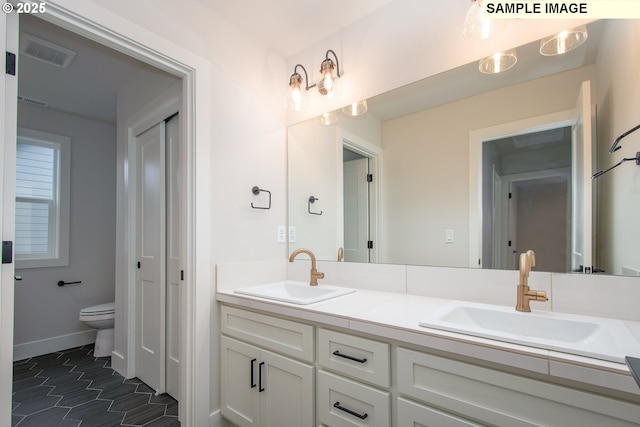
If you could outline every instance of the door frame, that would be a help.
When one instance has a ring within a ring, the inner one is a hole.
[[[493,126],[469,131],[469,255],[468,268],[483,268],[482,254],[483,230],[482,204],[483,200],[483,160],[482,151],[483,143],[492,140],[548,130],[560,127],[574,126],[575,122],[575,109],[553,113],[500,124]]]
[[[184,142],[180,155],[185,159],[185,215],[182,225],[185,231],[185,248],[182,268],[186,272],[183,287],[181,334],[183,338],[181,349],[185,361],[181,374],[181,400],[179,404],[180,419],[186,425],[209,425],[209,386],[211,367],[209,345],[195,345],[210,341],[210,284],[213,279],[209,265],[211,257],[211,242],[208,238],[211,220],[208,189],[210,180],[210,130],[208,126],[196,127],[196,123],[208,123],[209,99],[211,84],[211,64],[204,58],[196,55],[134,23],[95,4],[88,2],[65,6],[49,1],[46,12],[38,16],[43,19],[170,73],[182,79],[182,118]],[[123,230],[117,229],[119,242],[126,242],[132,229],[126,224]],[[13,323],[2,323],[2,334],[12,335]],[[5,299],[3,294],[2,305],[13,304],[13,297]],[[127,332],[136,326],[128,320],[125,325]],[[116,294],[123,285],[116,284]],[[125,180],[125,192],[130,190]],[[116,304],[116,311],[123,309]],[[198,199],[198,211],[194,208]],[[197,223],[199,232],[194,231]],[[12,331],[6,331],[8,325]]]
[[[337,212],[344,212],[343,191],[344,186],[343,157],[343,149],[346,148],[369,159],[369,173],[373,175],[373,180],[370,184],[369,203],[370,215],[369,219],[370,239],[374,242],[374,246],[370,253],[370,263],[377,263],[381,255],[379,240],[381,235],[380,231],[381,217],[380,206],[382,206],[382,179],[383,152],[381,148],[341,128],[337,128],[336,150],[337,172],[336,183],[337,181],[337,201],[336,199]],[[344,247],[344,215],[339,215],[337,227],[337,241],[340,247]]]

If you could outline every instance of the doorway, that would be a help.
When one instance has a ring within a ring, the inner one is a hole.
[[[486,268],[503,269],[518,269],[518,253],[531,249],[537,253],[536,268],[542,271],[567,272],[569,268],[571,205],[571,191],[572,133],[570,125],[526,133],[483,142],[483,188],[488,189],[483,198],[483,226],[484,236],[482,257]]]
[[[145,31],[137,32],[138,26],[113,17],[100,15],[100,7],[87,8],[82,15],[55,4],[48,4],[43,19],[57,24],[80,34],[91,35],[92,39],[166,71],[182,80],[183,97],[181,104],[183,111],[181,131],[184,143],[180,148],[184,162],[181,201],[182,212],[191,212],[189,217],[185,215],[181,223],[183,266],[187,272],[181,285],[181,313],[186,322],[181,323],[181,353],[187,362],[182,368],[181,383],[181,418],[188,424],[204,422],[209,416],[208,407],[203,399],[194,399],[195,395],[208,395],[209,359],[200,350],[198,359],[194,355],[194,342],[208,339],[208,331],[196,329],[197,319],[208,317],[209,307],[203,302],[208,300],[209,286],[200,289],[196,300],[195,282],[210,283],[209,267],[196,269],[196,255],[209,259],[210,243],[202,232],[199,238],[194,231],[195,212],[193,208],[197,194],[202,198],[208,195],[203,185],[196,185],[195,169],[198,164],[198,182],[208,182],[209,128],[203,127],[195,128],[196,110],[199,119],[205,120],[210,82],[209,63],[202,58],[182,49],[144,38]],[[13,292],[2,292],[2,322],[0,326],[0,364],[3,372],[10,370],[13,318]],[[132,320],[121,303],[127,299],[124,287],[129,282],[135,264],[127,260],[117,270],[120,286],[116,291],[116,312],[123,316],[116,324],[116,331],[120,327],[123,335],[127,335],[126,329]],[[2,222],[4,240],[13,240],[13,211],[14,189],[5,181],[0,195],[3,199]],[[0,21],[7,52],[18,52],[18,36],[17,15],[8,15]],[[17,94],[17,80],[3,77],[6,99],[2,123],[15,122],[15,101]],[[11,130],[11,126],[5,126],[3,166],[15,164],[15,152],[8,148],[6,142],[15,140],[15,129]],[[2,270],[2,289],[7,291],[13,281],[14,264],[4,264]],[[199,207],[199,225],[206,228],[209,223],[209,205],[203,202]],[[129,241],[129,228],[125,225],[117,227],[121,241]],[[0,389],[3,403],[10,402],[10,384]],[[131,361],[133,348],[124,344],[120,356]],[[118,212],[118,218],[127,218],[128,207],[125,200]],[[4,419],[10,415],[9,405],[1,404],[0,416]],[[194,157],[196,139],[203,141],[198,158]],[[196,70],[203,71],[198,74],[199,92],[194,91]],[[3,168],[10,179],[12,167]],[[127,372],[126,362],[121,365],[122,372]],[[198,378],[194,374],[196,369],[201,373]],[[129,252],[121,255],[125,257],[130,256]]]
[[[381,207],[382,169],[382,149],[338,127],[337,154],[339,166],[337,170],[338,194],[338,211],[343,213],[339,215],[338,240],[344,249],[344,261],[353,262],[377,263],[380,255],[379,205]]]

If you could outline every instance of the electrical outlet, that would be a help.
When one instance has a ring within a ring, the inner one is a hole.
[[[288,240],[291,244],[292,243],[296,242],[296,227],[294,226],[289,226],[288,231]]]
[[[280,243],[285,243],[286,241],[286,228],[284,225],[280,225],[279,227],[278,225],[277,238],[277,242]]]

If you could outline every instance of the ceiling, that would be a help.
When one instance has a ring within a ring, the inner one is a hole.
[[[283,56],[287,58],[297,53],[331,35],[361,18],[394,1],[394,0],[326,0],[319,1],[279,0],[197,0],[202,4],[209,8],[248,34],[263,42],[268,46],[281,52]],[[445,3],[437,7],[446,7]]]

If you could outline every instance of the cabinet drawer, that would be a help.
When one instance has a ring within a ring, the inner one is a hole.
[[[507,426],[560,426],[564,427],[601,426],[635,426],[640,418],[640,405],[630,403],[598,395],[462,362],[402,348],[397,348],[397,387],[399,393],[469,419],[492,425]]]
[[[318,422],[333,427],[352,427],[356,426],[379,427],[390,427],[390,394],[366,385],[320,370],[317,376],[317,406]]]
[[[389,344],[324,329],[318,329],[318,355],[319,363],[324,367],[356,379],[364,381],[385,388],[390,386]]]
[[[430,407],[407,400],[399,396],[397,405],[398,419],[397,427],[426,427],[430,426],[447,427],[482,427],[482,425],[474,423]]]
[[[221,316],[221,329],[222,333],[279,353],[310,362],[314,362],[314,331],[312,326],[248,311],[222,305]]]

